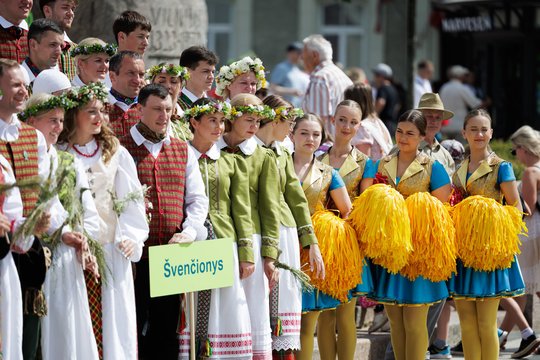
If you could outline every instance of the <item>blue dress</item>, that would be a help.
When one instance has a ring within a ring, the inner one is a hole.
[[[511,297],[521,295],[525,292],[525,287],[518,261],[515,255],[514,260],[509,268],[490,271],[479,271],[469,267],[464,266],[461,260],[457,259],[457,272],[452,276],[448,282],[448,287],[452,296],[456,298],[479,298],[502,297]],[[500,164],[497,176],[497,186],[502,183],[516,180],[513,171],[511,163],[504,162]],[[467,180],[473,174],[467,173]]]
[[[370,262],[371,271],[373,278],[374,287],[373,291],[369,293],[368,297],[377,301],[384,303],[407,305],[431,304],[441,301],[449,296],[448,288],[445,281],[433,282],[421,276],[412,281],[398,273],[394,275],[381,265],[377,265]],[[429,190],[433,191],[445,185],[450,184],[450,179],[443,166],[438,161],[434,161],[431,172]],[[396,180],[396,185],[400,180],[399,176]],[[379,167],[377,162],[376,168]]]

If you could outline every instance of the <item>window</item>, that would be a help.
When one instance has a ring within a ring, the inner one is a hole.
[[[332,43],[334,56],[333,54],[334,61],[342,64],[347,67],[352,66],[360,66],[362,53],[361,48],[364,31],[361,26],[362,11],[362,7],[356,4],[335,4],[322,7],[322,22],[321,33]]]
[[[208,48],[216,53],[220,59],[227,59],[231,58],[231,52],[232,46],[231,42],[232,38],[232,13],[234,5],[234,0],[207,0],[208,16]]]

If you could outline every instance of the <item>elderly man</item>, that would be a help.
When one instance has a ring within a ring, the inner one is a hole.
[[[332,62],[332,47],[330,42],[321,35],[317,34],[309,36],[303,40],[304,47],[302,55],[306,71],[310,74],[310,81],[304,99],[302,106],[304,111],[316,114],[324,121],[326,130],[332,135],[335,129],[331,123],[330,119],[334,114],[337,104],[343,100],[343,95],[346,88],[353,85],[352,81],[348,78],[346,74]]]

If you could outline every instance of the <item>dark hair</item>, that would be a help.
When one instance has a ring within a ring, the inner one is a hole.
[[[363,113],[359,103],[353,100],[346,99],[346,100],[341,101],[336,107],[336,109],[334,115],[337,114],[338,109],[342,106],[346,107],[350,107],[356,109],[360,112],[360,117],[363,118]]]
[[[344,92],[344,99],[348,100],[352,100],[359,104],[360,108],[362,112],[362,120],[366,118],[375,112],[373,100],[372,90],[370,86],[366,84],[356,84],[347,88]]]
[[[154,96],[158,97],[163,100],[170,96],[168,90],[163,86],[159,84],[148,84],[141,89],[138,96],[138,103],[145,107],[147,101],[150,96]]]
[[[294,126],[292,132],[294,134],[298,128],[299,124],[305,121],[310,121],[317,122],[321,127],[321,143],[326,142],[328,138],[326,133],[324,124],[320,117],[318,115],[311,113],[305,113],[304,116],[297,118]]]
[[[266,96],[263,100],[263,104],[268,106],[273,109],[280,108],[278,107],[283,107],[288,109],[292,109],[293,107],[291,104],[282,97],[278,95],[268,95],[270,96]],[[273,121],[275,119],[261,119],[260,128]],[[285,119],[281,119],[281,121],[285,121]]]
[[[463,126],[463,130],[465,130],[467,124],[470,119],[477,116],[481,116],[487,118],[489,121],[491,126],[492,123],[492,119],[490,115],[485,109],[480,108],[471,111],[465,116]]]
[[[40,19],[34,20],[29,28],[28,35],[28,40],[33,39],[40,43],[44,33],[50,31],[62,35],[64,34],[63,30],[53,21],[49,19],[41,18]]]
[[[45,14],[44,11],[44,7],[47,6],[52,7],[57,0],[40,0],[39,3],[40,9],[43,15]],[[78,0],[71,0],[71,2],[75,3],[76,6],[78,4]]]
[[[426,60],[421,60],[417,65],[417,70],[422,70],[428,68],[432,63],[431,61],[424,59]]]
[[[183,51],[180,56],[179,65],[186,67],[193,70],[197,67],[200,61],[208,62],[211,65],[216,65],[219,61],[218,56],[213,52],[205,47],[201,46],[191,46]]]
[[[152,28],[151,24],[146,17],[135,11],[126,10],[117,18],[116,18],[113,24],[113,31],[117,44],[118,42],[118,34],[121,32],[128,34],[134,31],[139,27],[143,30],[150,32]]]
[[[110,58],[109,63],[109,70],[117,74],[119,74],[120,70],[123,60],[125,57],[129,57],[135,60],[142,60],[143,58],[139,53],[132,51],[125,50],[117,53]]]
[[[6,71],[9,69],[15,68],[19,68],[19,64],[14,60],[12,60],[4,58],[0,58],[0,78],[3,77],[5,71]]]
[[[426,120],[421,111],[413,109],[405,112],[400,116],[398,120],[398,124],[401,122],[409,122],[414,124],[419,131],[421,136],[425,136],[426,134],[427,123]]]
[[[216,100],[215,100],[211,98],[201,98],[199,99],[193,103],[193,107],[198,106],[203,106],[209,104],[216,104]],[[201,113],[194,117],[192,118],[196,121],[200,121],[203,115],[205,114]],[[191,121],[189,121],[189,127],[192,133],[195,133],[195,130],[191,123]]]

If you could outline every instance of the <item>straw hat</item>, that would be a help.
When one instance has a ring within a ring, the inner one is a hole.
[[[455,114],[451,111],[444,109],[444,105],[438,93],[426,93],[421,96],[417,110],[438,110],[443,111],[442,119],[444,120],[452,118]]]

